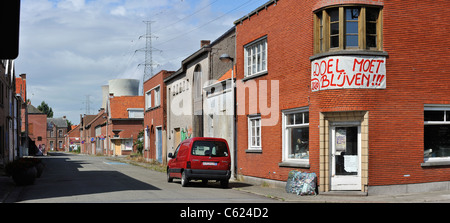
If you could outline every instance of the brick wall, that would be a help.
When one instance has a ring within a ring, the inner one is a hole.
[[[369,186],[446,181],[450,181],[450,167],[443,166],[428,168],[420,166],[424,162],[423,155],[424,119],[423,114],[424,104],[450,104],[450,70],[448,48],[450,44],[450,24],[445,22],[450,15],[450,1],[408,1],[408,7],[401,1],[293,1],[281,0],[236,25],[237,39],[237,79],[244,79],[244,45],[267,35],[268,49],[268,74],[252,80],[257,82],[261,80],[280,80],[280,110],[308,106],[310,110],[310,168],[295,168],[303,171],[319,173],[319,113],[324,112],[353,111],[369,111],[369,139],[368,182]],[[313,55],[313,10],[340,3],[354,3],[383,5],[383,46],[388,55],[386,60],[387,88],[382,90],[362,89],[328,90],[316,92],[310,91],[311,62],[309,57]],[[288,172],[294,168],[278,167],[282,159],[282,126],[281,122],[274,126],[262,128],[262,154],[246,153],[247,146],[247,115],[238,115],[238,174],[286,181]],[[249,101],[257,98],[248,98],[248,91],[245,105],[248,111]]]
[[[166,131],[166,121],[167,115],[166,108],[167,110],[166,101],[166,87],[164,83],[164,79],[170,76],[174,72],[168,71],[163,70],[148,80],[144,84],[144,93],[160,85],[160,97],[161,102],[160,106],[150,109],[145,108],[144,117],[144,129],[148,127],[151,128],[153,125],[153,130],[149,131],[150,135],[150,141],[149,145],[150,153],[148,151],[144,151],[144,157],[150,159],[156,159],[155,148],[155,140],[156,127],[162,127],[162,130]],[[154,105],[154,92],[152,92],[152,102]]]

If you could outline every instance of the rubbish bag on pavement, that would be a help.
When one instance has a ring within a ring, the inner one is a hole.
[[[316,195],[316,187],[317,177],[315,173],[302,173],[301,171],[293,170],[289,172],[288,179],[286,185],[286,191],[287,193],[291,193],[303,196],[304,195]]]

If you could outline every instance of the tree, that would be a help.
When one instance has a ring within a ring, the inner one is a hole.
[[[37,109],[46,114],[47,114],[48,119],[49,118],[53,118],[53,111],[51,107],[49,107],[49,105],[44,101],[41,102],[41,105],[38,106]]]

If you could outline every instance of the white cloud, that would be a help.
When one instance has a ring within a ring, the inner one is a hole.
[[[85,0],[63,0],[58,3],[58,8],[70,10],[78,11],[84,8],[85,4]]]
[[[230,14],[199,29],[189,32],[200,24],[210,21],[242,3],[240,0],[104,0],[21,0],[21,11],[20,53],[16,63],[16,73],[27,73],[28,94],[35,106],[44,100],[53,108],[55,115],[60,117],[65,115],[73,122],[78,124],[80,113],[84,113],[86,95],[91,95],[91,104],[92,112],[96,112],[101,105],[101,86],[107,84],[109,79],[122,78],[142,79],[144,68],[137,65],[144,62],[144,53],[135,51],[145,47],[145,39],[137,39],[146,32],[146,25],[141,21],[152,20],[153,35],[159,37],[153,41],[153,47],[164,51],[153,53],[153,59],[160,65],[154,68],[155,74],[162,69],[177,70],[181,65],[181,61],[199,49],[201,39],[214,40],[231,27],[237,16]],[[181,19],[213,2],[217,3],[186,19]],[[248,12],[261,5],[257,2]],[[263,3],[267,0],[256,0]]]
[[[119,6],[117,7],[111,11],[111,14],[114,15],[120,16],[124,16],[126,15],[126,11],[125,7],[121,6]]]

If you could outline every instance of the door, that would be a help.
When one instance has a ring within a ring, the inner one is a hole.
[[[361,129],[360,124],[350,123],[343,123],[341,124],[331,126],[330,142],[331,144],[330,148],[331,166],[331,190],[361,190]]]
[[[181,135],[180,128],[175,128],[174,139],[174,146],[176,147],[180,144],[181,140]]]
[[[122,155],[121,153],[121,149],[122,145],[121,140],[115,140],[115,155],[118,156]]]
[[[161,164],[162,162],[162,128],[160,127],[155,128],[157,129],[156,134],[157,132],[156,138],[155,136],[156,140],[155,142],[157,154],[157,159]]]

